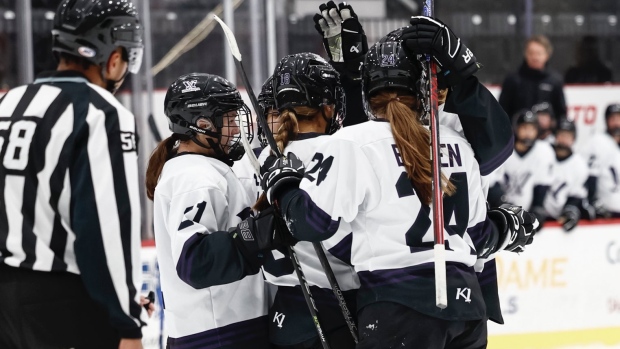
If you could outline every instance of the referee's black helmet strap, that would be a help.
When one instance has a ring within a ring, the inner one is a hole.
[[[279,62],[274,71],[272,82],[276,108],[281,111],[299,106],[305,106],[320,109],[325,105],[334,105],[334,112],[327,128],[327,133],[331,134],[341,128],[346,112],[346,101],[339,74],[330,64],[317,54],[305,52],[285,56]]]
[[[225,114],[232,112],[236,113],[236,122],[239,128],[243,127],[250,141],[254,138],[250,112],[235,85],[220,76],[203,73],[190,73],[179,77],[176,81],[171,84],[167,91],[164,103],[164,112],[168,119],[170,130],[174,133],[188,136],[197,144],[205,148],[212,148],[218,158],[227,158],[234,161],[241,159],[244,153],[240,133],[232,136],[223,144],[222,130],[225,125]],[[202,128],[197,125],[200,118],[206,119],[214,126],[210,129]],[[208,136],[206,145],[195,137],[199,134]]]
[[[399,28],[386,35],[369,49],[362,67],[362,88],[364,109],[370,120],[377,117],[372,113],[369,102],[370,97],[384,89],[396,89],[408,92],[415,96],[419,102],[421,115],[425,116],[428,109],[426,101],[428,94],[428,73],[422,61],[423,57],[419,55],[410,58],[398,38],[404,28]]]
[[[53,41],[52,50],[56,53],[65,53],[82,58],[105,69],[106,64],[112,52],[118,47],[124,48],[123,57],[128,63],[128,72],[136,74],[139,70],[142,62],[143,50],[143,28],[139,21],[136,7],[128,0],[63,0],[58,7],[54,19],[52,34]]]

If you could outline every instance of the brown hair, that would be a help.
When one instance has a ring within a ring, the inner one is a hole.
[[[321,109],[304,106],[300,106],[290,109],[286,109],[281,112],[278,117],[279,127],[273,136],[281,153],[283,153],[289,142],[296,139],[298,134],[298,120],[313,120],[321,111]],[[254,209],[258,211],[266,209],[269,205],[264,192],[263,192],[253,207]]]
[[[417,104],[417,98],[407,93],[391,89],[387,89],[380,92],[370,98],[370,106],[373,112],[379,117],[387,119],[390,123],[393,136],[408,176],[422,203],[429,205],[432,200],[432,170],[430,148],[430,131],[423,126],[419,119],[418,112],[413,111]],[[455,186],[442,174],[443,191],[450,196],[455,193]]]
[[[147,197],[152,201],[154,197],[154,192],[165,163],[176,154],[176,150],[175,146],[177,141],[181,140],[182,136],[177,134],[174,134],[169,137],[161,141],[152,153],[147,166],[145,182]]]
[[[537,43],[544,47],[548,55],[551,56],[553,52],[553,47],[550,41],[546,36],[538,34],[539,35],[534,35],[527,40],[525,46],[526,50],[529,45],[531,42]]]

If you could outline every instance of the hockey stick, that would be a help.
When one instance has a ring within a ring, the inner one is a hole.
[[[268,126],[267,121],[262,113],[252,89],[242,64],[241,55],[235,38],[229,27],[218,17],[214,15],[215,20],[221,25],[227,39],[231,52],[235,59],[235,63],[247,91],[256,114],[257,121],[263,129],[271,149],[277,157],[283,157]],[[318,310],[311,293],[310,288],[301,267],[295,251],[292,246],[287,246],[288,252],[298,278],[303,294],[314,323],[323,348],[328,349],[330,348],[324,334],[318,318]],[[260,165],[248,141],[244,129],[242,132],[243,143],[246,153],[249,157],[257,174],[260,175]],[[324,261],[321,261],[322,266]]]
[[[436,296],[436,306],[444,310],[447,306],[447,292],[446,265],[444,235],[443,196],[441,181],[440,148],[438,109],[437,65],[432,59],[430,55],[427,55],[427,60],[429,75],[429,84],[430,94],[429,98],[430,110],[431,146],[433,196],[432,205],[433,209],[434,247],[434,263]],[[425,0],[423,8],[423,12],[425,16],[430,17],[434,16],[434,0]]]

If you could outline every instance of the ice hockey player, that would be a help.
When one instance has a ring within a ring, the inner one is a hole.
[[[515,206],[492,210],[487,218],[486,200],[482,191],[479,170],[470,146],[458,133],[446,128],[441,129],[441,143],[446,145],[443,172],[446,196],[444,202],[448,246],[448,294],[451,306],[441,311],[435,306],[432,249],[432,223],[429,217],[431,196],[429,133],[421,121],[419,80],[422,75],[421,61],[408,57],[400,42],[384,41],[372,47],[366,57],[364,73],[364,91],[373,120],[345,128],[325,139],[315,151],[314,158],[322,160],[316,170],[304,169],[303,163],[291,152],[285,160],[270,156],[265,162],[262,184],[268,199],[282,211],[292,233],[301,240],[316,241],[329,239],[344,226],[352,232],[342,238],[341,248],[346,247],[361,283],[357,300],[360,335],[359,348],[403,347],[408,348],[480,348],[486,345],[486,312],[474,266],[480,256],[487,257],[501,248],[520,250],[531,241],[532,233],[537,224],[535,217]]]
[[[543,102],[533,106],[531,110],[537,117],[538,122],[539,134],[538,139],[546,141],[550,144],[553,144],[555,139],[554,136],[556,127],[559,122],[556,118],[554,114],[552,106],[547,102]]]
[[[562,118],[556,130],[554,148],[556,156],[552,171],[552,182],[544,203],[544,207],[549,217],[561,223],[564,230],[569,231],[575,227],[581,217],[591,219],[595,216],[594,209],[587,201],[586,182],[589,175],[589,171],[587,163],[580,154],[575,154],[572,149],[576,136],[576,129],[574,123]]]
[[[154,202],[154,228],[164,304],[165,326],[168,336],[168,348],[269,348],[267,320],[267,302],[263,277],[260,271],[266,252],[278,246],[278,234],[274,235],[274,213],[262,212],[256,217],[249,217],[253,201],[231,169],[232,163],[244,154],[240,138],[240,127],[245,127],[248,135],[252,135],[248,110],[235,86],[219,76],[201,73],[192,73],[180,77],[170,86],[166,95],[164,110],[173,134],[159,144],[150,158],[146,180],[147,194]],[[260,230],[268,233],[259,236]]]
[[[605,111],[606,133],[594,136],[583,150],[583,154],[588,160],[590,168],[590,176],[588,180],[589,201],[595,206],[598,216],[605,218],[612,217],[620,217],[620,104],[610,104]]]

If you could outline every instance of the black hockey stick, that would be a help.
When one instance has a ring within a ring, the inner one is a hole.
[[[443,196],[441,181],[440,148],[439,129],[437,71],[437,65],[432,59],[430,55],[427,56],[429,77],[429,106],[431,137],[431,148],[433,195],[432,197],[434,240],[434,264],[436,295],[436,306],[442,309],[447,308],[447,294],[446,265],[444,235]],[[424,15],[430,17],[434,16],[434,0],[425,0],[423,8]]]
[[[231,52],[235,59],[235,63],[253,106],[256,115],[257,121],[261,126],[264,131],[270,147],[277,157],[283,157],[268,126],[267,121],[262,113],[250,84],[243,66],[240,52],[234,36],[229,27],[218,17],[214,15],[215,20],[221,25],[227,39]],[[308,284],[294,249],[292,246],[287,246],[290,258],[295,270],[297,276],[306,302],[314,323],[323,348],[328,349],[330,348],[324,334],[318,318],[318,312]],[[242,139],[245,150],[257,174],[260,174],[260,165],[247,139],[244,128],[240,127],[242,135]]]

